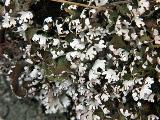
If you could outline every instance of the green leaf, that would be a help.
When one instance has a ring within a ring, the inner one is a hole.
[[[129,80],[133,79],[131,74],[129,73],[130,74],[125,74],[123,77],[124,80]]]
[[[65,8],[64,7],[65,12],[66,12],[71,15],[75,15],[76,13],[76,11],[74,10],[69,9]]]
[[[112,13],[111,11],[108,21],[107,29],[108,27],[110,30],[110,31],[114,30],[114,27],[116,23],[118,16],[118,15],[117,11],[113,11]]]
[[[127,13],[129,13],[129,9],[128,9],[127,5],[121,5],[117,6],[117,8],[118,12],[125,16],[126,16]]]
[[[150,41],[151,39],[146,33],[138,39],[142,42],[146,41]]]
[[[160,47],[160,45],[152,45],[152,48],[156,48],[159,49]]]
[[[76,33],[71,33],[67,34],[67,36],[65,38],[66,41],[69,42],[73,41],[74,38],[76,38]]]
[[[41,29],[39,29],[34,27],[29,27],[31,28],[28,28],[25,32],[27,40],[29,40],[29,42],[32,38],[34,34],[36,34],[37,31]]]
[[[125,48],[126,46],[126,45],[122,37],[123,36],[114,35],[111,41],[110,40],[110,45],[113,45],[115,49],[121,48]]]
[[[116,23],[118,16],[118,15],[117,11],[114,11],[110,13],[109,19],[114,23]]]

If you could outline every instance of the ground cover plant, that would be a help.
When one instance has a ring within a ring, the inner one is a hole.
[[[128,120],[132,119],[141,120],[158,120],[160,113],[160,24],[160,0],[126,0],[122,1],[116,0],[73,0],[69,1],[61,0],[2,0],[0,8],[1,19],[0,26],[0,58],[2,62],[1,67],[8,78],[13,93],[20,99],[27,98],[33,98],[40,102],[46,114],[65,113],[67,118],[71,120]]]

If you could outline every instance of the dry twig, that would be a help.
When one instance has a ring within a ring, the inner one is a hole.
[[[63,0],[50,0],[56,2],[64,3],[72,5],[76,5],[82,7],[96,9],[100,8],[96,6],[90,6],[85,4],[74,2]]]
[[[63,0],[49,0],[52,1],[57,2],[64,3],[72,5],[76,5],[82,7],[96,9],[105,8],[103,9],[108,9],[112,6],[114,6],[122,4],[126,4],[131,2],[132,1],[128,0],[123,1],[125,0],[121,1],[115,2],[107,4],[104,6],[93,6],[92,4],[92,6],[80,3],[74,2]]]

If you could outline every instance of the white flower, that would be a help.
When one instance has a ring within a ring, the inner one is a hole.
[[[120,56],[120,60],[123,61],[128,61],[129,52],[128,52],[121,48],[117,49],[117,50],[113,48],[113,45],[110,45],[109,48],[115,55],[119,55]]]
[[[147,60],[142,66],[142,68],[146,69],[148,64]]]
[[[58,20],[56,20],[56,25],[58,33],[59,34],[63,34],[63,33],[62,30],[63,32],[62,24],[58,24]]]
[[[136,33],[131,33],[131,38],[134,40],[136,40],[138,36]]]
[[[104,42],[105,44],[104,40],[100,40],[98,44],[94,44],[94,46],[97,52],[98,51],[99,52],[100,50],[101,52],[103,48],[106,48],[106,44],[105,46]]]
[[[144,26],[146,24],[144,23],[142,18],[137,17],[136,16],[135,21],[136,24],[139,28]]]
[[[138,3],[139,6],[145,8],[147,11],[149,8],[149,1],[147,0],[140,0]]]
[[[69,24],[69,29],[71,32],[74,28],[76,31],[76,33],[80,33],[78,32],[82,31],[82,24],[81,24],[79,19],[74,19],[76,20],[72,20]]]
[[[49,30],[49,28],[47,24],[46,23],[43,27],[44,32],[45,31]]]
[[[105,70],[105,65],[106,61],[104,60],[97,59],[94,64],[92,68],[89,72],[89,80],[94,80],[98,78],[98,77],[101,73],[102,72],[106,71]],[[99,72],[98,72],[98,68],[99,68],[103,71]]]
[[[57,50],[57,55],[60,56],[64,55],[64,51],[62,50],[58,51]]]
[[[102,109],[104,114],[109,114],[111,112],[106,108],[104,108]]]
[[[84,108],[85,107],[81,104],[77,104],[79,105],[76,105],[76,111],[83,110]]]
[[[12,18],[10,17],[8,13],[6,13],[4,17],[3,15],[4,20],[3,18],[2,27],[4,28],[8,28],[12,26],[13,24],[13,26],[16,25],[16,21]]]
[[[53,46],[58,46],[56,45],[60,44],[60,40],[55,38],[54,40],[53,38]]]
[[[133,92],[132,95],[133,99],[136,101],[138,101],[139,97],[138,99],[138,95],[137,92]]]
[[[66,108],[70,105],[70,101],[68,97],[66,96],[62,96],[64,97],[60,97],[62,98],[60,99],[64,107]]]
[[[145,84],[144,84],[139,92],[139,98],[142,99],[146,100],[150,100],[153,101],[151,100],[152,96],[151,98],[152,90],[149,88],[151,88],[151,84],[155,83],[154,82],[153,78],[147,77],[145,80]],[[133,94],[132,93],[132,95],[133,95]],[[150,97],[150,98],[149,99],[149,97]]]
[[[90,11],[89,9],[89,14],[92,19],[95,13],[96,13],[96,9],[91,9]]]
[[[84,9],[83,8],[82,14],[81,12],[80,18],[86,18],[85,12],[88,10]]]
[[[28,26],[26,23],[23,23],[21,26],[21,27],[23,31],[27,30]]]
[[[138,3],[138,8],[136,9],[132,9],[132,11],[134,14],[134,16],[138,16],[143,14],[146,10],[149,10],[149,1],[147,0],[139,0]]]
[[[132,10],[132,6],[128,4],[127,5],[128,9],[131,11]]]
[[[149,85],[150,88],[152,83],[153,84],[154,83],[154,79],[149,77],[148,76],[145,80],[145,84],[147,84]]]
[[[93,112],[94,111],[90,110],[86,112],[81,115],[80,120],[93,120]]]
[[[39,43],[41,48],[45,48],[44,49],[47,47],[46,43],[48,39],[44,36],[42,35],[33,34],[35,35],[33,36],[32,40]]]
[[[10,0],[5,0],[5,6],[9,6],[10,2]]]
[[[31,73],[30,74],[31,79],[32,78],[36,78],[38,75],[38,71],[39,73],[38,68],[39,70],[38,66],[35,66],[35,67]]]
[[[69,9],[73,9],[76,10],[77,9],[77,5],[71,5],[67,8]]]
[[[122,23],[120,19],[122,17],[120,16],[119,16],[116,23],[115,28],[116,34],[119,36],[123,35],[124,36],[124,40],[130,41],[128,40],[130,40],[130,36],[128,35],[129,33],[128,26],[129,28],[130,23],[125,20],[124,19]],[[122,28],[122,24],[123,22],[123,26]]]
[[[105,71],[105,66],[106,60],[103,60],[97,59],[94,64],[92,68],[92,70],[95,70],[93,71],[98,72],[98,68],[99,68],[103,71],[101,72]]]
[[[78,72],[79,76],[83,76],[85,74],[87,67],[88,66],[83,64],[83,63],[80,63],[79,67],[78,65]]]
[[[89,109],[88,107],[89,110],[94,110],[98,108],[99,104],[96,103],[98,102],[95,102],[91,100],[92,101],[88,101],[87,105],[89,105]]]
[[[64,108],[62,104],[60,102],[58,98],[54,97],[54,96],[49,94],[43,101],[42,100],[42,104],[46,107],[46,109],[45,113],[47,114],[56,113],[59,109],[60,112],[64,112]],[[45,101],[44,102],[45,99],[47,100]]]
[[[156,0],[157,3],[160,3],[160,0]]]
[[[121,57],[120,60],[123,61],[128,61],[128,59],[129,53],[127,51],[121,50],[119,52],[119,56]],[[118,48],[117,52],[119,50]]]
[[[33,64],[33,61],[30,59],[26,59],[25,61],[31,64]]]
[[[73,42],[70,43],[70,46],[75,50],[81,49],[79,50],[81,50],[85,48],[85,44],[83,43],[78,39],[73,39]]]
[[[102,104],[100,97],[100,94],[98,94],[94,97],[95,99],[98,104]]]
[[[139,102],[137,103],[138,107],[141,107],[142,106],[141,102]]]
[[[19,22],[20,24],[24,22],[28,22],[29,20],[33,18],[33,16],[32,12],[28,11],[24,11],[20,12],[21,16],[20,15]]]
[[[148,101],[153,102],[154,102],[154,100],[155,94],[151,94],[148,99]]]
[[[30,56],[31,45],[27,45],[25,49],[26,54],[29,56]]]
[[[155,36],[159,35],[159,33],[157,29],[154,29],[153,32],[154,37]]]
[[[93,115],[93,120],[101,120],[99,116],[97,115]]]
[[[99,74],[94,72],[95,71],[91,70],[89,72],[89,80],[94,80],[98,78]]]
[[[153,58],[151,57],[147,54],[147,60],[151,63],[153,63]]]
[[[112,20],[110,19],[110,15],[108,10],[106,10],[104,14],[107,18],[109,23],[112,24]]]
[[[148,120],[159,120],[159,117],[153,114],[149,115],[148,115],[147,119],[148,117]]]
[[[155,42],[155,44],[160,44],[160,34],[159,36],[155,36],[154,38]]]
[[[71,51],[73,52],[68,52],[66,55],[66,59],[69,61],[71,61],[76,58],[80,58],[81,61],[83,61],[85,56],[86,55],[82,53],[77,51]]]
[[[45,18],[44,22],[49,23],[49,22],[53,22],[52,17],[48,17],[46,18]]]
[[[108,83],[111,83],[119,80],[118,74],[117,76],[116,73],[113,69],[108,69],[108,70],[103,72],[102,75],[105,75],[105,79],[109,80],[108,81]]]
[[[132,90],[132,89],[134,85],[134,80],[127,80],[123,82],[123,90],[128,91]],[[134,95],[133,94],[133,96],[134,96]]]
[[[128,110],[125,110],[125,113],[124,111],[121,107],[120,112],[126,117],[127,117],[131,115],[131,112],[130,114]]]
[[[105,102],[108,101],[108,100],[110,96],[108,93],[104,93],[101,95],[101,99]]]
[[[160,57],[157,57],[157,63],[160,64]]]
[[[136,119],[138,117],[137,113],[135,114],[131,114],[130,118],[132,119]]]
[[[112,46],[114,45],[110,45],[109,48],[112,52],[115,51],[114,47]]]
[[[124,66],[122,72],[121,70],[120,74],[122,78],[127,72],[125,69],[127,68]]]
[[[92,47],[89,48],[86,53],[86,57],[84,58],[91,60],[93,59],[96,54],[97,56],[97,52],[93,49],[95,49],[93,45]]]
[[[55,59],[59,56],[55,53],[57,52],[55,50],[51,51],[53,50],[50,51],[52,55],[52,59]]]
[[[159,33],[157,29],[154,29],[153,32],[155,43],[156,44],[160,44],[160,37]]]
[[[85,25],[87,26],[91,25],[90,24],[89,18],[86,18],[85,21]]]
[[[102,6],[106,4],[107,2],[108,4],[108,0],[95,0],[96,7],[97,6]]]

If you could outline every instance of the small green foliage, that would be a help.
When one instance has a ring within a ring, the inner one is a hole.
[[[127,5],[118,5],[117,8],[118,12],[123,15],[127,15],[130,11],[128,9]]]
[[[152,40],[151,39],[145,32],[144,35],[142,35],[139,39],[141,42],[148,41]]]
[[[107,27],[110,28],[110,31],[114,30],[114,27],[116,23],[118,16],[118,15],[117,11],[112,11],[110,14],[108,21],[108,23]]]
[[[36,34],[37,31],[41,29],[39,29],[34,27],[29,27],[25,32],[27,40],[31,41],[32,38],[34,34]]]
[[[1,51],[1,42],[0,44],[0,53],[5,54],[4,57],[10,57],[9,61],[13,61],[13,64],[22,59],[30,64],[25,66],[25,69],[17,74],[13,74],[14,80],[11,82],[18,82],[36,88],[32,89],[38,91],[34,97],[40,99],[40,102],[46,107],[46,113],[67,112],[75,117],[75,119],[88,119],[88,115],[93,117],[91,119],[96,119],[94,115],[98,115],[99,119],[106,120],[109,115],[114,119],[122,120],[129,119],[146,119],[149,114],[152,113],[152,108],[156,109],[153,113],[157,114],[160,110],[155,104],[159,105],[160,100],[159,95],[160,88],[159,81],[159,63],[160,65],[159,50],[160,46],[158,41],[160,33],[159,26],[159,18],[158,14],[155,19],[149,20],[149,15],[146,19],[145,11],[148,15],[149,10],[156,9],[152,14],[158,13],[157,5],[149,0],[133,0],[129,1],[107,0],[75,0],[67,1],[65,0],[55,1],[55,6],[46,0],[40,0],[37,4],[35,3],[42,12],[36,11],[31,6],[31,11],[23,11],[22,14],[13,15],[6,10],[6,14],[2,18],[2,28],[7,31],[9,38],[4,40],[0,40],[2,42],[11,43],[11,45]],[[54,13],[54,7],[58,9],[56,2],[65,2],[61,7],[59,6],[58,13]],[[11,60],[15,56],[19,56],[15,53],[18,51],[21,55],[17,60]],[[77,2],[76,6],[70,6],[69,2],[73,3]],[[14,45],[13,48],[18,48],[18,50],[13,51],[12,44]],[[28,93],[33,90],[26,89]],[[43,7],[44,2],[48,3]],[[13,29],[19,30],[16,33]],[[153,26],[151,22],[155,22]],[[32,14],[33,10],[36,13]],[[53,8],[53,10],[47,10]],[[42,9],[40,4],[42,4]],[[13,8],[13,13],[15,12]],[[5,35],[2,39],[6,37]]]
[[[160,45],[152,45],[153,49],[154,48],[160,49]]]
[[[66,59],[64,56],[62,56],[60,57],[55,60],[50,61],[50,64],[48,64],[44,66],[45,74],[46,78],[50,81],[56,81],[54,80],[58,81],[57,80],[63,81],[62,80],[68,79],[68,77],[69,73],[67,72],[71,72],[71,70],[69,64],[70,64]],[[66,72],[68,73],[65,73]]]
[[[109,44],[114,46],[115,49],[121,48],[125,48],[126,46],[126,45],[122,37],[123,36],[114,35]]]
[[[70,33],[66,35],[68,36],[65,37],[65,39],[67,42],[71,42],[75,37],[76,39],[76,34],[74,33]]]
[[[131,73],[126,73],[125,75],[124,73],[123,79],[125,80],[129,80],[133,78],[133,77]]]
[[[76,16],[76,11],[70,9],[64,8],[65,12],[69,13],[69,14],[74,16],[75,14]]]

